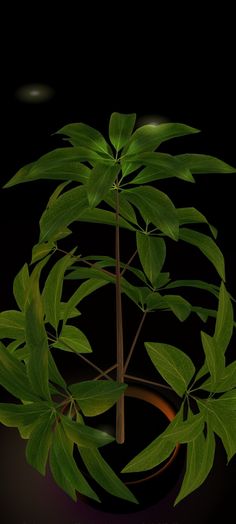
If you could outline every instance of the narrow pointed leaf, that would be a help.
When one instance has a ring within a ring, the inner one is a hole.
[[[40,263],[33,272],[30,278],[29,300],[26,305],[25,314],[25,325],[26,343],[29,350],[29,357],[27,365],[29,380],[34,391],[40,396],[44,398],[50,398],[48,379],[49,379],[48,370],[48,358],[49,352],[47,336],[44,323],[44,314],[43,303],[39,288],[39,278],[41,267]]]
[[[236,389],[232,389],[234,390],[228,391],[226,392],[217,399],[218,405],[219,405],[226,408],[231,410],[236,411]]]
[[[226,289],[223,281],[221,284],[219,296],[219,307],[217,312],[215,329],[214,338],[217,344],[222,352],[223,353],[225,352],[231,339],[233,332],[233,309],[229,294]]]
[[[187,452],[187,466],[183,482],[179,493],[175,501],[175,505],[192,492],[202,485],[212,468],[214,460],[215,450],[215,440],[213,432],[208,429],[206,438],[202,432],[192,441],[188,443]]]
[[[49,378],[51,382],[57,385],[66,390],[67,384],[66,386],[66,382],[62,376],[56,364],[52,354],[49,351],[49,358],[48,362],[49,368]]]
[[[115,473],[109,465],[105,460],[97,449],[93,449],[79,448],[80,453],[83,461],[90,474],[96,481],[100,485],[107,491],[113,495],[120,498],[127,500],[134,503],[138,503],[135,497],[125,484],[121,480]]]
[[[181,226],[185,224],[198,223],[204,223],[208,225],[213,236],[215,239],[217,236],[217,230],[211,225],[209,223],[206,218],[203,214],[193,207],[189,207],[185,208],[179,208],[177,209],[177,213],[179,221],[180,226]]]
[[[101,133],[94,128],[88,125],[81,123],[72,123],[65,126],[59,130],[58,130],[56,134],[63,134],[69,136],[72,140],[74,145],[79,147],[77,148],[84,147],[105,155],[111,155],[111,150]]]
[[[31,401],[36,400],[37,396],[33,390],[30,384],[26,371],[25,365],[22,363],[4,347],[4,346],[0,341],[0,383],[6,390],[19,399]]]
[[[99,447],[103,446],[110,443],[115,440],[113,439],[115,438],[103,431],[98,430],[84,424],[70,420],[68,417],[61,415],[61,420],[66,434],[70,440],[75,443],[80,447],[90,448]]]
[[[127,157],[131,163],[133,158],[136,163],[137,160],[145,166],[146,166],[132,181],[132,183],[137,183],[142,184],[151,181],[174,177],[190,182],[195,182],[193,177],[190,171],[181,164],[178,159],[170,155],[163,153],[142,153],[140,154],[136,154],[132,156]]]
[[[133,189],[126,190],[124,197],[137,207],[144,220],[152,223],[164,233],[172,239],[177,240],[178,238],[179,225],[176,210],[172,202],[166,194],[150,186],[146,186],[142,187],[138,187]]]
[[[29,464],[39,471],[43,475],[45,475],[48,456],[49,451],[52,439],[52,427],[55,421],[55,416],[51,413],[49,413],[40,417],[38,421],[30,435],[26,448],[26,458]]]
[[[87,481],[79,470],[73,457],[73,446],[72,444],[66,435],[64,430],[61,424],[57,424],[53,437],[50,453],[50,466],[55,482],[76,502],[76,491],[77,489],[80,493],[93,499],[99,501],[99,500],[96,494],[89,485]]]
[[[162,376],[178,395],[182,396],[187,389],[189,383],[195,372],[195,368],[190,358],[183,352],[179,349],[171,345],[151,342],[146,342],[145,344],[148,354],[157,370]]]
[[[203,347],[206,358],[206,362],[212,379],[213,384],[215,385],[219,379],[225,367],[225,360],[224,355],[217,343],[214,337],[210,337],[207,333],[201,332],[201,336],[202,342]]]
[[[216,244],[213,239],[204,234],[191,230],[187,228],[180,228],[179,235],[180,239],[197,247],[209,260],[212,263],[222,279],[225,280],[225,271],[224,258],[222,253],[219,248]]]
[[[94,416],[102,413],[106,411],[115,404],[118,399],[124,392],[127,386],[127,385],[118,383],[111,380],[100,380],[98,381],[85,381],[69,386],[69,389],[73,396],[73,397],[78,403],[81,409],[85,416]]]
[[[67,191],[59,196],[54,205],[47,209],[43,214],[40,220],[40,242],[53,241],[56,235],[62,230],[63,230],[73,222],[79,218],[81,212],[88,207],[88,202],[86,189],[84,186],[80,186]]]
[[[29,284],[29,276],[28,265],[25,263],[14,279],[13,284],[13,293],[17,304],[19,308],[23,311],[24,311],[27,295]]]
[[[109,124],[109,137],[112,144],[115,148],[117,152],[126,144],[132,133],[134,126],[136,118],[136,114],[123,114],[114,112],[116,113],[112,113]]]
[[[69,253],[71,254],[66,255],[57,261],[54,265],[50,271],[48,276],[46,280],[43,292],[43,300],[44,308],[46,316],[46,321],[48,322],[57,330],[60,318],[61,310],[61,302],[62,290],[63,286],[64,274],[66,270],[74,261],[72,254],[74,253]]]
[[[24,315],[21,311],[13,310],[5,311],[0,313],[0,338],[6,338],[24,340],[25,336],[24,325]]]
[[[67,303],[66,305],[64,317],[64,322],[66,322],[72,310],[80,303],[82,299],[89,295],[101,287],[102,287],[107,284],[107,282],[92,278],[82,283],[70,298]]]
[[[114,226],[116,225],[116,214],[110,211],[98,208],[94,208],[92,209],[86,209],[82,212],[81,213],[77,220],[81,222],[98,223],[106,224]],[[123,218],[119,215],[119,226],[126,229],[133,231],[135,230],[135,228]]]
[[[185,167],[187,167],[191,172],[195,174],[208,173],[231,173],[236,172],[236,168],[231,166],[219,159],[208,155],[196,154],[181,154],[177,156],[177,157]]]
[[[50,253],[51,253],[56,250],[55,242],[44,242],[46,243],[41,243],[34,246],[33,245],[32,253],[31,264],[37,262],[46,256]]]
[[[119,214],[125,219],[136,225],[138,224],[134,208],[133,207],[126,199],[123,192],[122,191],[119,195]],[[116,210],[116,195],[114,191],[108,194],[104,200],[107,203],[114,209]]]
[[[165,295],[163,298],[165,302],[172,311],[180,321],[182,321],[186,320],[191,312],[191,304],[186,300],[182,297],[178,295]]]
[[[0,405],[0,422],[9,427],[27,426],[36,423],[41,417],[45,416],[49,416],[52,411],[52,406],[47,402],[36,402],[24,404],[2,403]]]
[[[173,281],[169,283],[165,286],[165,289],[172,289],[182,287],[189,287],[206,290],[213,294],[218,300],[219,294],[219,287],[213,284],[208,283],[200,280],[190,280],[186,279],[184,280],[179,280]]]
[[[201,385],[201,389],[205,389],[204,390],[217,392],[217,393],[226,391],[236,387],[236,360],[224,368],[222,375],[217,383],[218,384],[213,385],[211,379],[209,378]]]
[[[210,399],[204,402],[204,407],[202,407],[203,402],[198,401],[198,403],[203,412],[207,414],[209,427],[220,437],[227,453],[228,461],[231,459],[236,452],[236,441],[235,437],[236,431],[236,412],[221,405],[220,401],[216,400],[210,400]]]
[[[105,165],[101,163],[97,163],[92,170],[88,180],[87,186],[87,192],[89,204],[91,208],[95,207],[101,202],[108,192],[112,187],[115,181],[120,170],[120,166],[115,164],[111,165]]]
[[[137,232],[136,237],[137,247],[140,260],[144,271],[150,281],[154,287],[157,279],[162,268],[165,260],[166,254],[166,248],[165,243],[163,239],[154,237]]]
[[[79,353],[91,353],[92,349],[90,344],[87,338],[83,332],[78,328],[74,326],[64,325],[64,326],[58,339],[55,343],[52,344],[52,347],[58,348],[65,351]]]
[[[177,137],[199,132],[199,130],[190,127],[183,124],[175,123],[165,123],[157,125],[145,125],[137,129],[132,136],[129,141],[124,151],[126,155],[130,154],[153,151],[164,141]]]

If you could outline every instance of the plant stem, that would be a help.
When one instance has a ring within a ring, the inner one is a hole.
[[[126,270],[127,270],[135,256],[136,256],[137,252],[137,248],[130,258],[124,267],[121,273],[121,277],[123,275]]]
[[[124,374],[126,371],[129,363],[137,341],[142,327],[145,319],[146,317],[147,312],[146,310],[143,314],[143,315],[140,322],[136,333],[131,346],[129,353],[124,366]]]
[[[124,377],[139,382],[147,383],[148,384],[153,385],[166,389],[172,390],[173,389],[169,386],[164,384],[158,383],[154,381],[147,380],[133,375],[127,374],[125,374]]]
[[[107,369],[101,374],[97,375],[94,379],[95,380],[99,380],[104,374],[108,374],[108,373],[116,368],[117,368],[117,364],[115,364],[111,366]]]
[[[124,359],[123,336],[122,310],[121,289],[120,257],[120,242],[119,219],[119,195],[118,182],[117,180],[116,199],[116,221],[115,244],[116,273],[116,343],[117,365],[117,380],[120,384],[124,382]],[[124,408],[124,393],[118,400],[116,406],[116,441],[120,444],[124,443],[125,437]]]

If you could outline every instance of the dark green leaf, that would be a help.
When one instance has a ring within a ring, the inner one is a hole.
[[[208,418],[208,422],[209,428],[215,432],[221,439],[227,453],[228,461],[231,459],[236,452],[236,413],[230,409],[228,409],[221,405],[220,401],[209,399],[205,402],[198,400],[198,404],[203,412]]]
[[[92,170],[88,180],[87,187],[87,193],[89,205],[92,208],[97,206],[101,202],[108,192],[112,187],[115,181],[120,170],[120,166],[115,164],[111,165],[105,165],[101,163],[97,163]]]
[[[50,466],[55,482],[76,502],[76,491],[77,489],[80,493],[93,499],[99,501],[97,496],[79,470],[73,457],[73,445],[66,435],[64,430],[61,424],[57,424],[53,437],[50,453]]]
[[[52,344],[52,347],[58,348],[68,352],[83,353],[88,353],[92,352],[91,346],[87,338],[82,331],[78,328],[74,326],[64,325],[62,329],[61,333],[57,341]]]
[[[70,420],[68,417],[61,415],[61,420],[66,434],[70,440],[75,443],[80,447],[90,448],[99,447],[103,446],[110,443],[115,440],[113,439],[115,438],[103,431],[98,430],[75,421]]]
[[[191,230],[187,228],[180,228],[179,234],[179,238],[184,241],[193,245],[199,248],[202,252],[210,261],[212,263],[222,279],[225,280],[225,271],[224,258],[219,248],[216,244],[213,239],[212,239],[206,235],[196,231]]]
[[[216,384],[219,379],[220,378],[225,367],[225,360],[223,352],[220,350],[214,337],[210,337],[207,333],[201,332],[201,336],[202,342],[203,347],[206,358],[206,362],[211,376],[213,384]]]
[[[182,297],[178,295],[165,295],[163,298],[168,307],[169,307],[179,320],[182,321],[186,320],[191,312],[191,304],[186,300]]]
[[[224,394],[220,396],[217,400],[218,405],[234,411],[236,410],[236,389],[233,389],[233,390],[225,392]]]
[[[177,137],[199,132],[199,130],[190,127],[183,124],[175,123],[161,123],[163,124],[153,125],[149,124],[138,128],[134,133],[130,139],[124,151],[125,155],[130,154],[146,152],[153,151],[164,141]]]
[[[171,201],[166,194],[150,186],[145,186],[127,190],[124,195],[127,200],[134,204],[140,212],[144,220],[152,223],[164,233],[172,239],[177,240],[178,238],[179,227],[176,209]]]
[[[24,315],[22,312],[15,310],[11,310],[7,311],[0,312],[0,338],[4,338],[17,339],[24,340],[25,336],[24,325]]]
[[[165,286],[165,289],[172,289],[182,287],[191,287],[199,289],[203,289],[208,291],[211,293],[218,299],[219,295],[219,287],[213,284],[210,284],[206,282],[199,280],[189,280],[185,279],[187,280],[179,280],[173,281],[169,283]]]
[[[208,390],[206,391],[223,392],[229,390],[236,387],[236,363],[235,361],[230,364],[223,370],[222,375],[216,385],[212,385],[212,381],[208,378],[201,386],[201,389]]]
[[[170,155],[163,153],[143,153],[139,154],[132,155],[126,157],[131,163],[132,159],[140,162],[147,167],[138,174],[132,181],[132,183],[137,183],[142,184],[151,181],[174,177],[190,182],[195,182],[193,177],[188,169],[184,167],[177,159]]]
[[[39,288],[39,277],[42,265],[39,263],[31,274],[29,288],[29,299],[26,305],[25,312],[25,327],[26,343],[29,350],[29,359],[27,364],[29,380],[34,391],[38,395],[48,399],[50,397],[48,381],[48,358],[49,352],[47,336],[44,324],[44,312],[42,299]],[[45,258],[42,262],[44,263]]]
[[[111,149],[100,132],[88,125],[81,123],[72,123],[65,126],[58,131],[57,130],[57,134],[63,134],[68,136],[72,139],[73,145],[78,146],[78,148],[83,147],[90,149],[104,155],[112,156]]]
[[[32,403],[23,404],[3,403],[0,404],[0,420],[3,425],[10,427],[27,426],[36,423],[41,417],[46,415],[49,416],[52,412],[52,406],[47,402],[34,402]]]
[[[122,191],[119,195],[119,213],[122,217],[136,225],[138,224],[135,212],[133,207],[126,199],[123,192]],[[116,192],[114,191],[108,194],[104,200],[109,205],[114,209],[116,209]]]
[[[127,386],[124,384],[120,384],[111,380],[100,380],[98,381],[85,381],[69,386],[69,390],[70,390],[74,398],[78,403],[81,409],[85,416],[93,416],[97,415],[106,411],[115,404],[118,399],[124,392]]]
[[[23,311],[24,311],[25,304],[26,302],[29,283],[29,276],[28,265],[25,263],[19,272],[16,276],[13,282],[13,293],[17,304],[19,308]]]
[[[110,211],[101,209],[99,208],[96,208],[92,209],[86,209],[82,212],[78,218],[78,221],[85,222],[97,223],[101,223],[115,226],[116,224],[116,215]],[[120,227],[134,231],[136,229],[119,215],[119,225]]]
[[[204,482],[213,466],[215,451],[215,440],[213,432],[208,429],[206,438],[202,432],[192,441],[188,443],[187,452],[187,464],[185,476],[179,493],[175,501],[175,505],[196,489]]]
[[[115,496],[129,501],[134,503],[138,503],[135,497],[124,483],[120,479],[115,473],[104,459],[101,454],[97,449],[93,449],[79,448],[80,453],[83,461],[90,474],[96,481],[100,485],[109,493]]]
[[[223,354],[225,352],[231,339],[233,332],[233,309],[229,294],[226,289],[223,281],[221,284],[219,296],[219,305],[216,318],[216,323],[214,337],[215,341]]]
[[[182,396],[186,391],[189,383],[195,372],[195,368],[190,358],[183,352],[179,349],[171,345],[151,342],[145,342],[145,347],[147,350],[148,354],[157,370],[178,395]]]
[[[28,463],[36,469],[43,475],[45,475],[48,456],[49,451],[52,439],[52,427],[55,421],[55,415],[52,413],[48,413],[48,414],[41,416],[38,420],[30,435],[26,448],[26,456]]]
[[[40,220],[40,242],[53,241],[58,233],[79,218],[81,212],[88,207],[88,202],[86,189],[83,185],[70,190],[59,196],[54,205],[53,205],[44,212]]]
[[[79,304],[82,299],[94,292],[94,291],[107,284],[109,282],[99,280],[97,279],[90,279],[85,282],[82,283],[75,292],[70,298],[67,303],[66,306],[64,317],[64,323],[66,322],[70,315],[72,310]]]
[[[136,118],[136,114],[121,114],[116,112],[111,114],[109,125],[109,137],[112,144],[115,148],[117,152],[126,144],[132,133],[134,126]]]
[[[29,400],[27,401],[37,400],[37,397],[32,389],[27,376],[26,372],[25,365],[22,363],[4,347],[4,346],[0,341],[0,384],[9,392],[16,397],[23,400]]]
[[[49,378],[51,382],[58,385],[64,389],[66,389],[67,386],[65,381],[62,376],[57,366],[51,353],[50,351],[49,354],[49,358],[48,362],[49,368]]]
[[[193,173],[199,174],[204,173],[229,173],[236,172],[236,169],[217,158],[211,156],[199,154],[181,154],[176,157],[181,161],[183,166],[189,169]]]
[[[208,225],[213,236],[215,239],[217,236],[217,231],[214,227],[210,225],[205,216],[196,209],[193,207],[188,207],[186,208],[181,208],[177,209],[177,214],[179,221],[180,226],[185,224],[198,223],[205,223]]]
[[[136,239],[138,252],[141,264],[145,273],[152,284],[155,287],[157,279],[163,266],[165,260],[166,254],[166,248],[164,240],[161,238],[153,237],[149,235],[138,232],[136,234]]]
[[[42,296],[43,298],[44,309],[46,316],[46,321],[50,323],[54,328],[57,332],[58,325],[60,320],[61,312],[61,299],[63,286],[64,274],[67,268],[74,262],[73,253],[74,251],[66,255],[57,261],[54,265],[50,271],[46,280]]]

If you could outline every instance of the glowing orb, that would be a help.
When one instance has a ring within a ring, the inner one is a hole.
[[[29,103],[34,104],[46,102],[51,99],[54,95],[54,90],[51,86],[44,84],[26,84],[22,86],[21,86],[16,90],[15,95],[18,100],[25,103]]]

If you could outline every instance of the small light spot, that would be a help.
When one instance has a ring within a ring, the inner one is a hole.
[[[137,127],[142,127],[140,126],[147,125],[156,126],[162,123],[166,123],[170,121],[168,118],[162,115],[157,115],[153,114],[155,115],[145,115],[137,119]]]
[[[31,104],[44,103],[51,99],[55,95],[54,90],[51,86],[44,84],[26,84],[21,86],[17,89],[15,93],[15,97],[21,102]]]

